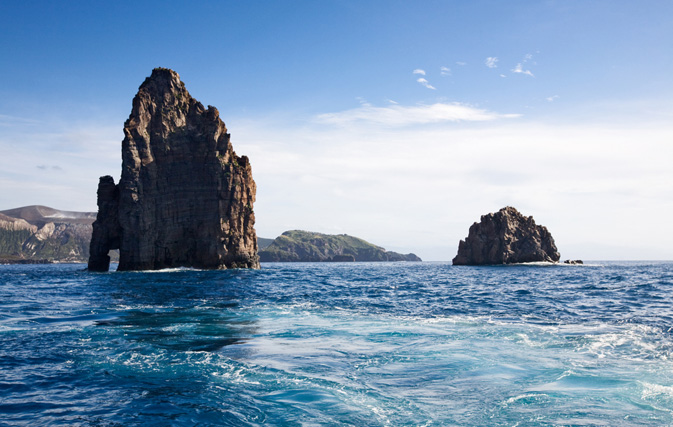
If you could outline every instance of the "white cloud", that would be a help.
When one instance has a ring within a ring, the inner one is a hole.
[[[366,106],[371,106],[371,105],[365,98],[361,97],[356,97],[356,100],[361,104],[359,105]]]
[[[564,258],[673,259],[673,250],[668,243],[673,237],[673,225],[660,220],[661,212],[673,211],[673,172],[669,160],[673,154],[673,127],[667,122],[620,126],[595,124],[551,125],[521,120],[483,122],[478,125],[412,126],[427,123],[427,113],[431,106],[414,106],[399,110],[347,112],[347,127],[325,126],[324,120],[289,128],[278,134],[278,124],[263,120],[230,126],[237,152],[250,156],[258,191],[255,207],[258,235],[271,238],[290,228],[356,235],[384,247],[413,251],[426,260],[448,260],[455,256],[458,241],[466,236],[470,225],[484,214],[510,204],[549,228]],[[409,114],[425,117],[408,121],[409,127],[371,125],[407,119]],[[605,251],[606,246],[624,248],[618,253]]]
[[[442,76],[450,76],[451,74],[451,69],[447,67],[443,66],[442,66],[440,70]]]
[[[523,59],[522,62],[518,63],[517,64],[511,71],[512,73],[528,75],[528,76],[535,77],[532,72],[528,69],[524,69],[524,64],[525,64],[531,60],[533,56],[532,54],[526,54]]]
[[[41,170],[44,171],[50,170],[55,171],[63,171],[63,170],[60,166],[56,165],[51,165],[51,166],[43,164],[39,164],[41,165],[37,165],[36,168]]]
[[[481,215],[511,204],[549,228],[564,258],[605,259],[673,259],[673,224],[661,220],[662,212],[673,212],[673,170],[669,164],[673,153],[673,130],[670,106],[643,101],[621,105],[605,122],[574,121],[570,124],[535,123],[525,119],[505,120],[509,115],[458,104],[359,106],[351,110],[321,115],[311,120],[298,119],[295,114],[273,118],[228,116],[227,123],[237,154],[249,156],[258,190],[255,206],[257,233],[263,237],[275,237],[285,230],[298,228],[321,232],[352,234],[392,250],[414,252],[427,260],[448,260],[455,256],[458,241],[466,236],[470,225]],[[32,204],[43,204],[66,210],[95,210],[97,178],[108,173],[119,178],[121,129],[116,119],[113,123],[90,123],[87,127],[49,123],[40,128],[30,125],[0,133],[0,188],[11,189],[3,194],[1,210]],[[646,111],[648,120],[631,115],[636,111]],[[646,109],[657,107],[658,116]]]
[[[498,57],[487,57],[485,61],[485,65],[489,68],[497,68]]]
[[[426,75],[426,74],[425,70],[421,69],[415,69],[413,72],[413,74],[424,75],[422,76]]]
[[[555,95],[551,96],[546,98],[546,99],[548,102],[552,102],[559,98],[559,96],[558,95]]]
[[[455,63],[460,66],[464,66],[468,64],[465,62],[459,61]]]
[[[425,87],[429,89],[436,90],[436,88],[429,83],[425,78],[418,78],[417,81],[419,83]]]
[[[77,123],[64,123],[12,118],[12,128],[5,128],[0,135],[0,151],[4,153],[0,158],[0,187],[13,190],[3,194],[0,209],[6,209],[33,204],[40,204],[62,209],[92,211],[96,209],[96,189],[99,176],[110,174],[117,180],[121,172],[120,165],[120,149],[123,136],[120,125],[111,125],[107,123],[92,122],[85,125]]]
[[[329,113],[318,115],[315,122],[346,126],[350,126],[355,123],[366,123],[382,125],[392,127],[449,122],[489,121],[508,118],[517,118],[519,114],[502,114],[457,103],[437,103],[429,105],[417,105],[413,106],[391,105],[385,107],[363,106],[358,108],[335,113]]]
[[[529,70],[524,70],[523,67],[522,63],[518,63],[515,68],[514,67],[511,71],[514,73],[518,73],[526,75],[533,77],[535,77],[531,71]]]

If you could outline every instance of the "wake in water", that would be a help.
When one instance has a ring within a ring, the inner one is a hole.
[[[599,266],[560,266],[453,267],[442,263],[387,264],[268,264],[261,270],[196,271],[186,270],[125,274],[89,274],[78,270],[81,266],[0,266],[0,414],[8,424],[148,425],[438,425],[663,425],[673,423],[673,318],[671,314],[672,263],[603,263]]]

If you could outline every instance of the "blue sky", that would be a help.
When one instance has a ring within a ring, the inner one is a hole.
[[[94,210],[98,175],[119,176],[121,131],[138,87],[155,66],[170,67],[179,73],[191,94],[203,103],[216,106],[231,133],[235,150],[250,157],[259,192],[256,207],[258,235],[272,237],[292,228],[357,235],[392,250],[413,251],[428,260],[452,259],[470,224],[484,214],[511,204],[550,229],[564,258],[609,259],[673,259],[673,226],[663,219],[673,210],[673,108],[672,1],[413,1],[3,2],[0,6],[0,151],[0,210],[34,203],[70,210]]]

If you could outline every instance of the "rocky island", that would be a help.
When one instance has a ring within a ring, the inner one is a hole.
[[[122,142],[122,169],[120,182],[116,184],[111,176],[101,177],[98,188],[98,212],[93,227],[88,266],[90,271],[108,271],[110,261],[109,250],[119,249],[119,270],[151,270],[175,267],[190,267],[208,269],[241,268],[259,268],[253,206],[256,190],[247,156],[237,156],[230,141],[230,136],[215,107],[206,108],[191,96],[176,71],[157,67],[142,84],[133,100],[132,112],[124,125],[124,138]]]
[[[265,262],[342,262],[393,261],[422,261],[416,254],[401,254],[393,252],[372,244],[362,239],[344,234],[338,235],[333,235],[297,230],[285,232],[264,249],[259,252],[260,261]]]
[[[457,255],[453,260],[453,265],[476,265],[507,264],[533,262],[559,262],[560,256],[553,238],[547,228],[536,224],[532,216],[526,217],[512,207],[504,207],[497,212],[481,216],[480,224],[475,222],[470,228],[468,238],[460,241]]]

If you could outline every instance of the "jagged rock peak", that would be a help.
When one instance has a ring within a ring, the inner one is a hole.
[[[145,99],[151,99],[154,104],[158,105],[175,104],[175,100],[180,100],[189,101],[191,97],[188,92],[184,83],[180,80],[180,76],[172,70],[163,68],[155,68],[152,72],[151,76],[147,77],[140,87],[136,98]],[[130,117],[137,115],[135,108]],[[134,101],[134,107],[136,106]]]
[[[553,238],[547,228],[536,224],[532,216],[524,216],[516,209],[508,206],[496,212],[481,216],[480,224],[475,222],[470,228],[468,237],[460,242],[457,256],[453,259],[453,265],[475,265],[506,264],[530,262],[558,262],[560,257]]]
[[[145,79],[140,88],[141,89],[146,87],[163,88],[179,88],[183,90],[186,90],[183,82],[182,82],[178,73],[171,69],[161,67],[153,68],[151,75]]]
[[[230,142],[230,136],[215,107],[206,108],[191,96],[176,71],[157,67],[140,87],[134,99],[131,113],[124,125],[124,139],[122,143],[122,174],[118,186],[110,176],[101,178],[98,193],[99,210],[93,233],[89,269],[98,271],[108,269],[107,251],[120,249],[120,270],[140,270],[179,267],[214,268],[259,267],[253,209],[256,189],[248,157],[236,155]]]

